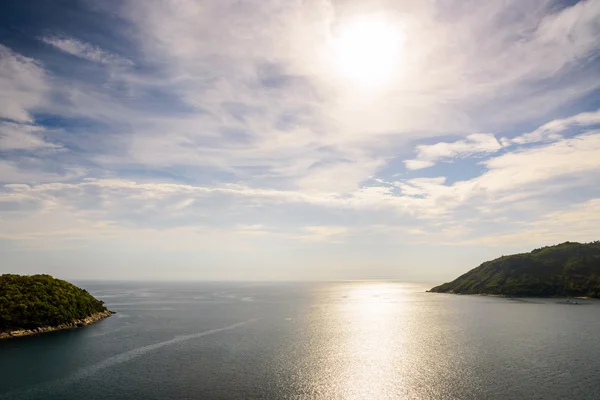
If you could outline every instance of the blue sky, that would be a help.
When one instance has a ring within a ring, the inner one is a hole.
[[[90,1],[9,1],[0,15],[0,255],[0,273],[47,273],[71,279],[285,279],[397,279],[444,282],[490,258],[560,242],[598,240],[600,229],[600,1],[458,1],[206,0]]]

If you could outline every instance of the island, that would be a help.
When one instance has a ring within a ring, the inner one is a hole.
[[[600,240],[589,243],[566,242],[561,244],[539,248],[527,253],[504,256],[491,261],[486,262],[464,274],[453,281],[432,288],[429,292],[461,294],[470,294],[524,297],[600,297]]]
[[[49,275],[39,275],[23,276],[11,274],[0,275],[0,339],[5,339],[85,326],[114,314],[106,308],[102,301],[96,299],[86,291],[66,281],[54,278]]]

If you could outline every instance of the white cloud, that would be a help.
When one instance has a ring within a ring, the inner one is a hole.
[[[272,233],[267,226],[260,224],[256,224],[250,225],[238,224],[234,229],[237,234],[244,236],[253,237],[266,235]]]
[[[12,238],[45,238],[48,249],[62,240],[149,249],[164,248],[194,251],[200,241],[204,249],[242,246],[250,252],[255,241],[262,241],[265,252],[284,241],[306,246],[326,242],[359,242],[369,235],[390,233],[389,242],[452,243],[518,231],[518,222],[531,222],[576,198],[597,198],[600,150],[596,131],[581,135],[581,127],[597,124],[598,112],[582,114],[548,123],[533,132],[500,142],[489,131],[505,135],[532,121],[551,120],[561,106],[577,107],[577,100],[600,87],[600,70],[591,67],[600,42],[600,2],[584,1],[559,9],[552,1],[430,2],[378,2],[380,9],[402,30],[406,40],[397,77],[376,90],[359,89],[332,68],[329,44],[338,27],[356,12],[352,3],[323,0],[291,1],[129,1],[114,11],[134,36],[122,37],[141,57],[132,61],[69,36],[48,36],[41,39],[61,51],[98,64],[117,66],[137,65],[141,68],[108,68],[108,73],[86,80],[90,65],[67,57],[53,58],[48,68],[59,62],[72,62],[60,67],[82,68],[72,74],[51,76],[35,61],[0,46],[0,117],[16,121],[0,142],[13,158],[0,161],[0,181],[18,183],[0,188],[0,230]],[[479,163],[484,172],[465,170],[465,175],[481,174],[471,179],[455,181],[455,177],[417,178],[388,183],[386,177],[400,172],[392,160],[417,139],[425,140],[456,135],[457,141],[417,146],[414,158],[404,162],[408,169],[418,170],[459,158],[484,156],[493,158]],[[37,129],[32,116],[39,110],[65,121],[86,122],[52,134]],[[74,151],[33,157],[30,151],[62,145]],[[578,128],[570,140],[559,136],[571,128]],[[365,186],[365,182],[380,175],[378,186]],[[85,174],[99,178],[81,181]],[[511,146],[530,143],[527,149]]]
[[[45,81],[45,72],[39,63],[30,58],[25,57],[0,44],[0,118],[4,118],[21,122],[32,122],[31,110],[35,109],[43,100],[46,92],[48,88]]]
[[[282,190],[255,188],[237,184],[229,184],[218,187],[209,187],[168,183],[145,183],[116,179],[87,180],[80,183],[61,183],[35,185],[28,190],[32,193],[70,193],[65,199],[75,201],[76,193],[85,194],[86,202],[93,204],[116,195],[121,200],[114,205],[142,211],[134,202],[142,201],[145,207],[169,207],[167,215],[184,210],[191,212],[201,209],[212,196],[231,196],[238,199],[234,204],[258,205],[303,204],[314,207],[332,207],[344,210],[358,209],[395,211],[399,215],[422,217],[450,217],[458,207],[470,207],[474,210],[484,205],[491,207],[495,204],[507,205],[531,197],[541,199],[551,190],[556,194],[575,188],[593,184],[600,168],[600,133],[591,132],[553,143],[497,156],[482,163],[488,169],[479,176],[469,180],[455,182],[448,185],[445,177],[429,178],[418,178],[394,182],[392,187],[366,187],[344,194],[329,192],[316,192],[308,193],[296,190]],[[394,185],[401,191],[395,194]],[[91,193],[96,199],[88,198]]]
[[[409,159],[411,160],[405,160],[404,163],[406,167],[407,168],[411,170],[417,170],[427,168],[435,165],[435,162],[427,160]]]
[[[594,131],[550,144],[526,150],[509,153],[488,160],[483,163],[490,170],[477,179],[478,186],[492,192],[511,190],[523,191],[535,188],[534,184],[541,183],[564,176],[575,176],[582,177],[600,169],[600,131]]]
[[[495,129],[545,115],[560,105],[572,101],[593,89],[599,73],[595,70],[575,71],[576,63],[587,58],[598,47],[592,39],[600,38],[592,17],[599,11],[595,2],[583,2],[557,11],[550,3],[494,2],[470,6],[469,12],[440,18],[440,3],[387,3],[382,5],[390,19],[402,27],[406,38],[401,74],[378,91],[364,93],[339,77],[330,65],[328,44],[340,24],[354,11],[349,5],[313,0],[303,3],[262,2],[246,9],[229,2],[154,1],[126,3],[122,14],[141,32],[139,45],[148,61],[163,67],[159,87],[198,111],[194,115],[142,114],[115,111],[132,127],[132,135],[119,138],[127,152],[120,157],[102,155],[105,164],[129,163],[170,167],[180,165],[218,169],[246,182],[279,187],[282,181],[294,187],[344,192],[355,188],[378,169],[380,160],[393,155],[417,137]],[[467,138],[462,149],[454,148],[457,156],[497,150],[500,145],[491,135]],[[416,158],[406,162],[408,168],[424,168],[436,161]],[[545,92],[535,88],[544,78],[547,91],[558,90],[561,94],[548,100]],[[574,24],[569,32],[577,45],[563,41],[567,20]],[[231,132],[244,132],[244,139],[231,136]],[[144,81],[131,79],[135,86]],[[499,19],[500,14],[515,17]],[[508,113],[514,108],[525,109]]]
[[[43,134],[47,131],[42,127],[34,125],[21,124],[6,122],[0,122],[0,150],[20,150],[59,149],[62,147],[44,140]]]
[[[453,142],[441,142],[431,145],[420,145],[416,147],[417,158],[405,161],[406,168],[414,170],[426,168],[434,165],[440,160],[447,161],[454,158],[466,158],[478,154],[485,154],[494,153],[503,147],[498,141],[493,134],[472,134],[466,137],[466,139]]]
[[[60,36],[46,36],[41,38],[42,41],[64,52],[86,60],[103,64],[117,66],[126,66],[133,65],[131,61],[123,57],[105,51],[97,46],[77,40],[77,39]]]
[[[353,162],[347,162],[329,163],[322,166],[311,168],[304,173],[306,175],[299,181],[299,190],[310,192],[339,193],[350,193],[358,189],[362,182],[375,173],[376,169],[384,164],[383,160],[372,160],[367,157],[363,157],[365,161],[361,162],[358,156]]]
[[[481,237],[458,242],[464,245],[508,246],[527,246],[532,248],[565,241],[589,242],[599,240],[600,236],[598,229],[600,225],[600,199],[592,199],[585,202],[571,205],[568,209],[550,212],[539,217],[532,221],[527,221],[516,224],[513,228],[513,232],[509,233],[491,234]]]
[[[400,188],[403,194],[407,196],[419,196],[431,194],[432,189],[438,188],[443,185],[446,181],[446,177],[438,177],[434,178],[417,178],[408,180],[405,182],[395,182],[394,185]]]
[[[374,202],[384,203],[386,199],[398,209],[406,213],[411,212],[420,217],[443,223],[472,221],[483,224],[478,229],[484,230],[486,235],[490,233],[491,226],[486,226],[484,222],[490,218],[507,218],[511,220],[522,213],[533,219],[541,212],[550,210],[565,203],[556,200],[574,197],[573,193],[585,193],[585,196],[600,196],[600,191],[595,190],[600,184],[600,132],[590,132],[553,143],[506,153],[482,162],[487,170],[480,175],[468,180],[458,181],[449,185],[445,184],[445,178],[419,178],[393,183],[402,190],[403,196],[391,196],[390,190],[380,192]]]
[[[557,212],[551,199],[579,190],[598,187],[600,173],[600,133],[595,132],[497,156],[485,162],[486,172],[473,179],[447,184],[446,177],[409,179],[378,187],[365,187],[344,195],[328,194],[317,192],[309,194],[298,191],[260,189],[231,184],[217,187],[148,182],[137,182],[118,179],[90,179],[77,183],[53,183],[30,185],[5,185],[0,195],[0,204],[11,205],[0,222],[3,232],[15,232],[5,238],[35,240],[68,240],[100,240],[107,237],[132,237],[138,231],[154,243],[162,231],[189,235],[174,248],[187,248],[185,243],[201,238],[190,227],[206,232],[221,232],[216,236],[229,234],[247,240],[318,242],[342,243],[351,240],[365,240],[370,236],[395,238],[406,243],[426,243],[431,240],[448,244],[494,244],[494,238],[498,238],[497,244],[507,245],[518,242],[519,232],[533,229],[542,232],[536,223]],[[332,210],[343,217],[341,224],[307,223],[305,227],[281,218],[272,219],[273,227],[264,223],[273,212],[299,206],[305,206],[301,219]],[[558,222],[549,234],[538,233],[540,238],[556,240],[587,238],[593,233],[590,224],[573,222],[584,215],[573,209],[569,232],[558,231]],[[354,225],[346,223],[356,209],[370,223]],[[373,225],[372,218],[380,212],[385,212],[381,225]],[[587,207],[589,221],[600,218]],[[244,219],[264,222],[241,223]]]
[[[23,161],[0,160],[0,184],[5,183],[28,183],[51,182],[57,182],[66,181],[80,177],[84,175],[84,171],[82,168],[72,167],[64,168],[57,172],[49,171],[45,163],[34,159],[27,158]]]
[[[415,150],[417,154],[416,158],[404,161],[406,167],[411,170],[423,169],[433,166],[440,161],[447,161],[453,158],[466,158],[481,154],[482,155],[494,153],[506,146],[543,142],[550,142],[562,139],[561,133],[571,128],[584,127],[600,125],[600,110],[593,112],[585,112],[566,118],[553,120],[530,132],[511,138],[502,138],[499,142],[493,134],[473,134],[468,136],[463,140],[452,142],[441,142],[431,145],[418,145]]]
[[[326,242],[331,243],[340,242],[344,237],[350,233],[350,229],[348,227],[340,226],[322,226],[308,226],[304,228],[305,233],[300,235],[297,237],[299,240],[311,242]]]
[[[519,145],[523,144],[558,140],[562,138],[561,133],[572,127],[600,125],[600,110],[596,110],[598,111],[582,113],[567,118],[554,120],[545,124],[533,131],[510,139],[504,137],[502,140],[503,145],[517,144]]]
[[[229,2],[155,1],[126,3],[118,12],[141,33],[135,36],[147,62],[159,70],[156,76],[140,76],[131,71],[110,76],[135,94],[150,91],[165,92],[199,112],[173,115],[162,110],[147,111],[122,99],[70,84],[70,105],[51,110],[126,125],[132,134],[115,137],[123,148],[123,155],[100,154],[107,168],[123,163],[159,166],[197,166],[224,170],[242,180],[255,179],[246,167],[261,168],[261,185],[274,185],[281,179],[306,189],[323,188],[319,177],[337,176],[328,183],[332,190],[348,191],[372,175],[381,158],[393,154],[416,136],[466,132],[488,125],[492,114],[474,111],[483,103],[499,111],[536,98],[547,97],[542,93],[521,91],[545,76],[562,85],[597,80],[597,71],[572,73],[573,63],[585,59],[596,47],[598,32],[592,16],[599,12],[595,2],[582,2],[558,11],[545,3],[527,4],[517,1],[472,4],[470,12],[440,19],[440,3],[389,3],[381,6],[403,29],[407,39],[401,76],[377,93],[364,93],[339,80],[328,59],[328,44],[336,28],[353,11],[351,6],[318,0],[301,3],[262,2],[246,9]],[[68,37],[49,36],[42,39],[70,53],[99,62],[111,62],[117,59],[103,50]],[[428,167],[433,161],[415,159],[406,161],[409,168]],[[543,107],[527,107],[528,113],[543,115],[549,110]],[[563,104],[584,93],[580,90],[570,96],[556,96]],[[513,123],[523,117],[516,112],[503,120]],[[244,141],[231,138],[232,131],[246,134]],[[339,173],[343,165],[354,165],[350,174]],[[565,28],[572,37],[572,42],[564,43]],[[296,118],[283,129],[281,120]],[[499,22],[497,15],[515,16]],[[330,162],[331,157],[346,160],[341,163]],[[567,74],[571,80],[558,79]]]

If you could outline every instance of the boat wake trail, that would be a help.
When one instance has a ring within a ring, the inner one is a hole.
[[[178,336],[172,339],[136,348],[128,351],[108,358],[90,366],[81,369],[66,378],[56,380],[41,384],[34,387],[22,390],[16,390],[6,393],[0,395],[0,400],[9,399],[13,399],[19,397],[26,398],[46,393],[50,390],[71,384],[75,382],[89,377],[101,370],[119,364],[124,363],[148,353],[164,347],[189,340],[211,335],[225,331],[232,330],[256,321],[256,319],[252,319],[234,324],[224,327],[187,335]]]

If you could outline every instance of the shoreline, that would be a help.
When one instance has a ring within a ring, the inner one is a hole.
[[[115,312],[108,310],[95,313],[85,318],[76,320],[55,326],[45,326],[29,329],[16,329],[18,330],[0,332],[0,340],[36,335],[44,333],[57,331],[78,328],[87,326],[113,315]]]
[[[591,300],[600,299],[596,297],[582,296],[566,296],[562,295],[550,296],[519,295],[490,294],[484,293],[467,293],[445,292],[441,292],[435,291],[428,290],[424,291],[427,293],[448,294],[452,295],[469,296],[482,296],[489,297],[512,298],[527,298],[550,299],[574,299]]]

